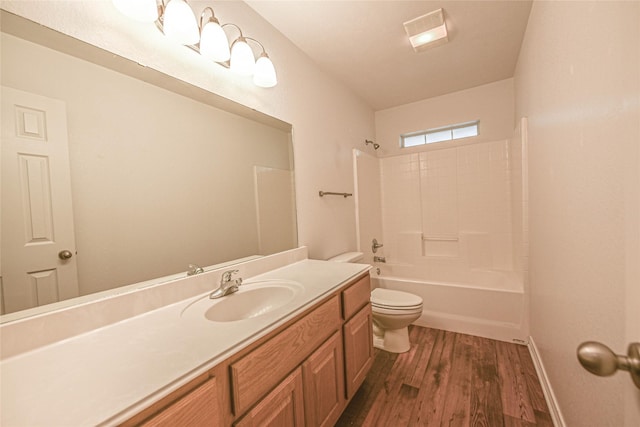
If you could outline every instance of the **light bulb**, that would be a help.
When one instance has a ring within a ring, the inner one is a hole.
[[[199,31],[196,18],[192,10],[185,0],[170,0],[167,5],[163,17],[163,30],[165,35],[179,43],[185,45],[194,45],[198,43],[199,39]]]
[[[230,68],[233,71],[241,75],[246,75],[248,76],[253,74],[255,65],[255,59],[252,50],[246,42],[245,38],[241,36],[233,44],[231,49]]]
[[[224,31],[217,21],[218,20],[211,20],[205,24],[202,30],[199,48],[201,55],[214,61],[219,62],[224,62],[230,59],[230,52],[228,39]]]
[[[265,52],[263,52],[256,62],[255,67],[253,79],[254,84],[258,86],[267,88],[274,87],[277,83],[277,79],[275,69],[273,63]]]
[[[112,0],[112,2],[119,11],[128,17],[141,22],[155,22],[158,18],[158,6],[156,0]]]

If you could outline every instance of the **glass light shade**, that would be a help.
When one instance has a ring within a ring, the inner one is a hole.
[[[190,6],[183,0],[170,0],[166,6],[163,18],[163,30],[165,35],[179,43],[185,45],[194,45],[198,43],[199,39],[199,30],[196,18]]]
[[[230,69],[238,74],[249,76],[253,74],[255,66],[255,59],[252,50],[246,42],[244,37],[239,37],[233,44],[231,50]]]
[[[274,66],[272,62],[266,53],[263,53],[256,62],[254,72],[253,81],[256,86],[268,88],[273,87],[277,84],[277,79],[275,70]]]
[[[112,2],[119,11],[128,17],[141,22],[155,22],[158,18],[158,6],[156,0],[112,0]]]
[[[201,35],[199,48],[201,55],[217,62],[224,62],[230,59],[230,52],[228,39],[222,27],[216,21],[209,21],[203,27]]]

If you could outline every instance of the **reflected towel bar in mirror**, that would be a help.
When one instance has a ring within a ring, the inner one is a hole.
[[[319,191],[319,196],[322,197],[326,195],[333,195],[342,196],[345,198],[352,196],[352,193],[347,193],[331,192]]]

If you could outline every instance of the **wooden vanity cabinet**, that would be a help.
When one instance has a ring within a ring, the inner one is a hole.
[[[266,396],[255,406],[239,421],[234,424],[237,427],[305,427],[305,419],[303,397],[303,386],[301,369],[299,368],[288,376],[272,391]]]
[[[122,425],[173,426],[236,426],[240,427],[263,426],[333,426],[356,391],[361,385],[373,362],[373,356],[369,274],[366,274],[332,293],[317,304],[216,366],[212,369],[127,421]]]
[[[343,354],[342,335],[339,330],[319,348],[303,363],[302,367],[304,390],[305,414],[306,425],[328,427],[333,426],[339,418],[346,405],[344,375],[344,363]]]
[[[217,403],[217,386],[215,376],[200,386],[165,409],[157,415],[141,424],[145,427],[163,427],[186,426],[212,426],[219,425],[220,421],[220,412]]]
[[[372,315],[370,301],[370,276],[366,275],[342,292],[342,299],[343,317],[345,321],[343,328],[345,364],[346,398],[350,400],[364,380],[373,363],[373,344]]]
[[[216,377],[217,371],[213,370],[198,377],[139,413],[121,425],[121,427],[138,426],[152,427],[195,426],[218,426],[223,424],[220,395],[220,385]]]
[[[372,315],[370,303],[368,304],[344,324],[345,379],[346,381],[346,398],[350,400],[363,382],[373,363],[373,346]]]
[[[302,364],[305,359],[341,326],[340,311],[340,303],[338,297],[334,296],[258,347],[237,361],[231,363],[230,368],[234,413],[238,415],[242,414],[262,396],[271,389],[292,370]]]

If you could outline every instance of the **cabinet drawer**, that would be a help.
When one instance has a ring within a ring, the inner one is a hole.
[[[339,298],[335,296],[247,355],[230,366],[234,412],[237,415],[241,414],[271,389],[296,367],[316,348],[339,328],[341,324]]]
[[[162,411],[142,424],[145,427],[176,426],[180,425],[201,426],[214,426],[220,424],[220,413],[218,405],[216,382],[215,378],[211,378],[203,384]]]
[[[370,285],[370,278],[368,274],[367,275],[342,292],[343,313],[344,319],[348,319],[356,313],[356,312],[370,301],[371,292]]]

